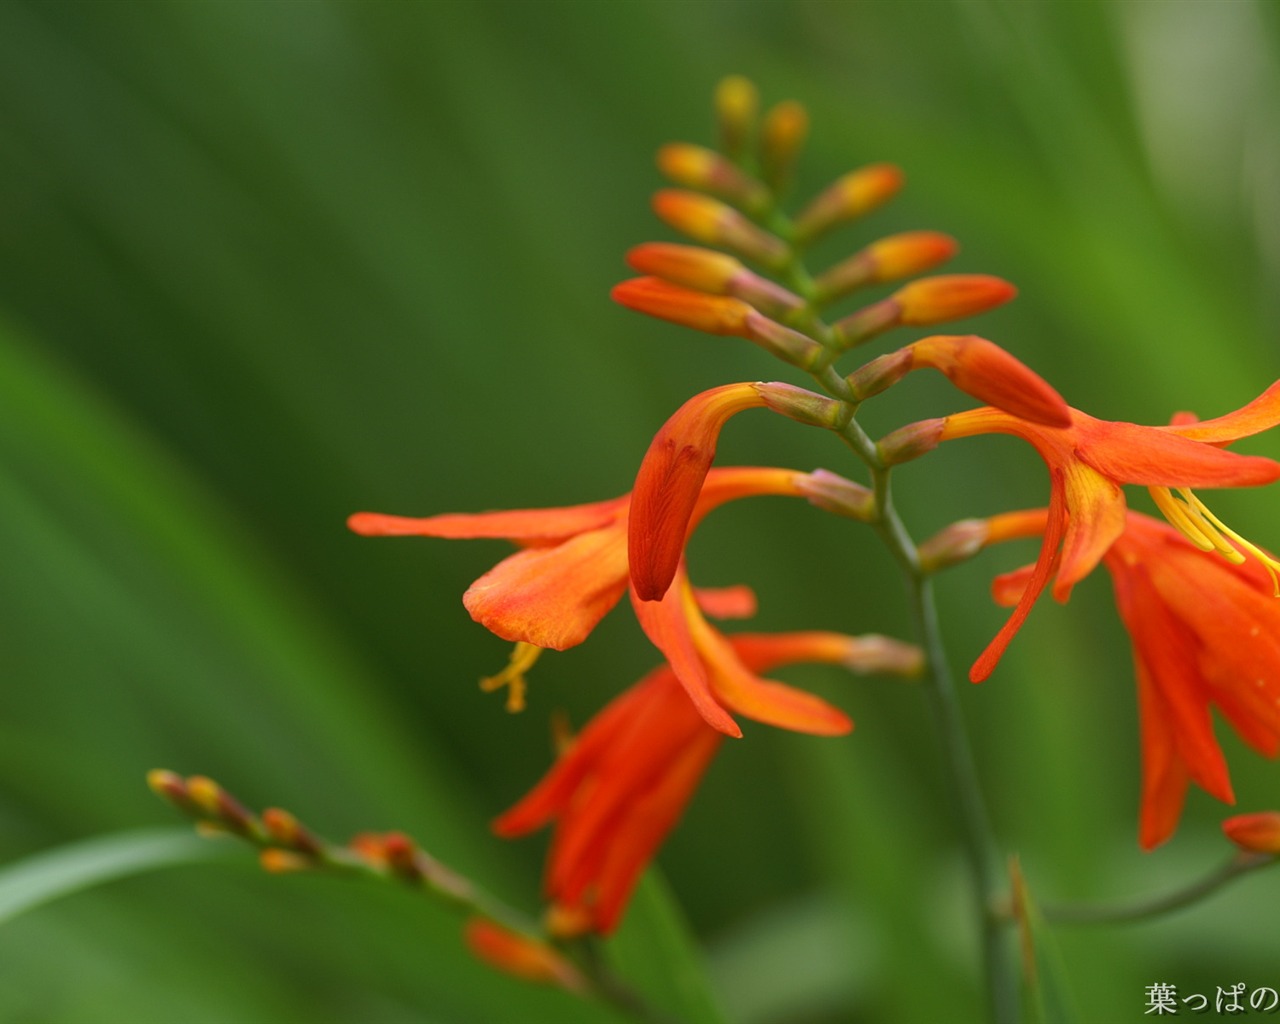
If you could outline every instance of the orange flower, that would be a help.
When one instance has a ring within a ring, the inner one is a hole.
[[[671,666],[662,666],[616,698],[591,721],[533,790],[494,822],[494,830],[502,837],[516,837],[556,821],[545,878],[545,892],[552,905],[549,917],[552,932],[565,936],[590,931],[607,934],[616,927],[636,882],[683,811],[723,738],[692,708]],[[914,649],[879,638],[864,640],[831,633],[816,632],[769,635],[741,634],[723,641],[746,671],[764,671],[773,666],[800,661],[843,663],[864,672],[915,664]]]
[[[1213,731],[1210,708],[1216,706],[1245,742],[1269,758],[1280,752],[1280,609],[1266,565],[1255,559],[1232,562],[1199,548],[1175,528],[1140,513],[1126,512],[1121,533],[1101,557],[1112,578],[1119,612],[1133,643],[1141,720],[1143,789],[1139,836],[1142,847],[1149,850],[1167,839],[1177,826],[1188,785],[1191,780],[1217,799],[1235,802],[1225,760]],[[1046,532],[1050,515],[1044,510],[999,515],[988,521],[985,543]],[[1000,603],[1014,603],[1029,587],[1036,570],[1030,567],[998,578],[993,591]]]
[[[1241,849],[1247,852],[1269,854],[1275,856],[1280,855],[1280,812],[1270,811],[1235,816],[1221,823],[1226,836]]]
[[[1016,434],[1034,446],[1050,470],[1050,501],[1040,556],[1011,617],[973,666],[969,677],[977,683],[988,676],[1055,571],[1054,597],[1065,601],[1073,586],[1093,569],[1124,529],[1126,504],[1121,484],[1147,485],[1170,520],[1199,547],[1215,548],[1234,561],[1244,557],[1226,538],[1268,563],[1268,557],[1217,521],[1187,488],[1261,485],[1280,479],[1280,463],[1261,457],[1237,455],[1217,447],[1280,423],[1280,386],[1280,381],[1242,409],[1211,421],[1160,427],[1099,420],[1072,409],[1070,427],[1058,428],[1032,423],[994,408],[970,410],[938,420],[938,441],[989,433]],[[1179,488],[1184,500],[1174,498],[1169,488]]]
[[[572,963],[546,943],[512,930],[483,917],[472,917],[464,927],[464,938],[468,947],[477,958],[506,973],[525,981],[554,985],[576,994],[584,994],[590,989],[587,981]]]
[[[446,538],[506,538],[522,548],[504,559],[470,586],[462,600],[473,618],[495,634],[510,641],[559,650],[580,644],[605,614],[615,606],[627,588],[627,536],[631,494],[605,501],[568,507],[443,515],[415,518],[360,512],[349,517],[348,524],[354,532],[368,536],[424,536]],[[713,471],[688,512],[689,529],[714,508],[738,497],[769,494],[800,495],[807,475],[793,470],[753,467],[731,467]]]

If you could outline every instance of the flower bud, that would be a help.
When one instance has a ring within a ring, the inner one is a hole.
[[[990,275],[939,275],[914,281],[900,289],[891,297],[901,307],[900,322],[905,325],[924,326],[974,315],[1000,306],[1016,296],[1018,290],[1006,280]]]
[[[152,791],[182,811],[189,813],[197,813],[198,809],[188,794],[183,778],[170,770],[155,769],[147,773],[146,780],[149,787]]]
[[[775,191],[781,188],[790,177],[808,134],[809,118],[806,110],[799,102],[785,101],[773,107],[766,116],[762,127],[760,151],[762,172],[765,180]]]
[[[881,674],[912,678],[920,676],[926,666],[923,652],[918,646],[877,634],[868,634],[852,638],[849,652],[842,664],[853,672],[860,674]]]
[[[825,351],[822,345],[806,335],[778,323],[753,310],[746,315],[742,336],[757,344],[775,356],[795,366],[807,369],[814,367],[824,355]]]
[[[885,466],[895,466],[922,456],[935,448],[939,442],[946,422],[944,418],[934,418],[907,425],[887,435],[877,443],[877,450],[881,460]]]
[[[314,860],[294,852],[278,848],[268,848],[259,852],[259,862],[264,871],[275,874],[294,873],[313,869],[316,865]]]
[[[1067,427],[1072,424],[1069,407],[1055,389],[1021,362],[994,343],[977,336],[939,336],[926,337],[901,351],[910,353],[910,369],[927,366],[939,370],[961,391],[1010,414],[1032,422],[1054,427]]]
[[[910,349],[903,349],[880,356],[856,370],[845,379],[859,402],[881,393],[899,381],[914,367]]]
[[[868,488],[824,469],[818,469],[800,479],[799,488],[802,494],[815,506],[831,513],[864,522],[872,522],[877,516],[875,493]]]
[[[736,205],[752,211],[759,211],[768,201],[768,191],[761,183],[752,179],[722,155],[704,147],[686,143],[669,143],[660,148],[657,155],[658,167],[664,175],[679,185],[713,193]]]
[[[894,281],[932,269],[954,256],[958,246],[954,239],[942,233],[930,231],[916,231],[893,235],[873,243],[822,273],[815,281],[815,302],[821,305],[835,300],[861,287]]]
[[[297,820],[293,814],[279,808],[266,808],[261,815],[261,823],[270,840],[287,849],[312,855],[319,854],[322,850],[319,840]]]
[[[786,383],[778,382],[754,384],[755,390],[770,409],[802,424],[838,430],[849,420],[850,410],[844,403]]]
[[[202,776],[191,776],[186,781],[186,792],[199,813],[231,831],[247,837],[257,837],[261,835],[261,827],[253,815],[212,779]]]
[[[984,548],[988,537],[988,521],[984,519],[967,519],[952,523],[920,544],[918,548],[919,565],[925,574],[932,574],[968,560]]]
[[[795,223],[795,237],[798,244],[807,244],[833,227],[864,215],[887,202],[900,190],[903,180],[901,169],[889,164],[874,164],[851,172],[841,177],[813,200],[800,214]]]
[[[831,326],[831,344],[834,351],[841,352],[862,344],[901,324],[901,306],[891,297],[865,307]]]
[[[499,925],[485,918],[475,917],[466,924],[464,933],[467,946],[476,957],[489,965],[524,981],[554,985],[577,994],[584,994],[589,987],[585,979],[572,963],[547,944]]]
[[[1222,827],[1225,834],[1237,847],[1247,852],[1275,855],[1280,855],[1280,812],[1269,811],[1235,816],[1223,822]]]
[[[675,285],[656,277],[644,277],[622,282],[611,290],[611,298],[631,309],[694,329],[717,335],[744,336],[747,316],[754,312],[746,302],[726,296],[711,295]]]
[[[645,243],[632,249],[627,256],[627,261],[634,269],[695,290],[740,298],[767,316],[782,317],[804,307],[804,300],[781,286],[754,273],[733,257],[709,249],[670,243]]]
[[[717,87],[714,102],[722,148],[732,158],[739,158],[745,151],[747,143],[754,132],[759,106],[758,92],[754,84],[743,76],[734,75],[724,78]]]
[[[753,261],[771,268],[779,268],[785,265],[789,257],[788,248],[781,240],[754,224],[739,212],[716,199],[689,191],[669,189],[655,193],[653,207],[658,216],[672,227],[702,243],[727,248]]]

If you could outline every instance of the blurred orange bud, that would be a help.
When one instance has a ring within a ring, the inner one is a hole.
[[[837,225],[862,216],[887,202],[902,188],[903,176],[900,169],[890,164],[874,164],[851,172],[838,179],[811,202],[798,216],[795,223],[795,237],[797,244],[807,244]]]
[[[799,485],[800,492],[815,506],[832,513],[865,522],[873,522],[877,514],[874,492],[868,488],[824,469],[818,469],[800,478]]]
[[[686,143],[669,143],[660,148],[657,155],[658,167],[665,176],[680,185],[713,193],[737,205],[757,212],[768,200],[768,192],[761,183],[751,178],[722,155],[704,147]]]
[[[1000,306],[1014,298],[1017,293],[1015,286],[998,277],[987,275],[938,275],[917,280],[900,289],[890,298],[901,307],[900,324],[922,326],[975,315]]]
[[[911,369],[927,366],[939,370],[960,390],[990,405],[1028,421],[1054,427],[1069,427],[1072,421],[1068,406],[1056,390],[1039,376],[1002,348],[986,339],[974,335],[958,336],[939,335],[926,338],[912,344],[902,351],[910,353]]]
[[[587,981],[572,963],[546,943],[506,928],[488,919],[476,917],[467,922],[464,931],[465,941],[472,954],[487,964],[524,981],[555,985],[575,994],[584,994],[589,988]]]
[[[614,300],[631,309],[711,334],[744,336],[747,316],[754,311],[747,303],[731,297],[709,294],[676,285],[656,277],[643,277],[623,282],[613,288],[611,294]]]
[[[171,771],[160,769],[156,769],[147,773],[146,780],[149,787],[155,793],[186,812],[194,810],[195,806],[186,791],[185,784],[182,777]]]
[[[185,779],[186,794],[195,806],[195,813],[206,815],[214,823],[244,836],[258,837],[262,834],[260,824],[254,816],[212,779],[202,776],[192,776]]]
[[[867,634],[851,638],[848,652],[841,663],[850,670],[859,674],[880,674],[911,678],[919,677],[925,669],[925,660],[923,652],[918,646],[877,634]]]
[[[846,423],[850,415],[850,410],[844,403],[787,383],[771,382],[754,385],[755,390],[770,409],[800,423],[831,429],[838,429]]]
[[[271,873],[283,874],[310,870],[315,867],[315,862],[311,859],[295,852],[277,848],[269,848],[259,852],[259,861],[262,868]]]
[[[875,242],[821,274],[815,281],[815,301],[819,304],[828,303],[861,287],[893,281],[932,269],[951,258],[959,248],[957,242],[948,235],[931,231],[916,231],[893,235]]]
[[[912,356],[907,348],[878,357],[847,376],[846,380],[857,400],[861,401],[879,394],[899,381],[913,368]]]
[[[1247,852],[1280,855],[1280,812],[1268,811],[1235,816],[1223,822],[1222,827],[1225,834],[1236,846]]]
[[[754,132],[759,108],[759,96],[755,85],[744,77],[735,75],[723,78],[716,88],[714,103],[722,146],[726,153],[733,158],[741,156]]]
[[[921,543],[918,548],[918,555],[921,571],[930,574],[966,561],[985,547],[988,534],[987,519],[966,519],[951,524]]]
[[[785,101],[772,107],[763,121],[760,146],[761,169],[765,180],[776,191],[789,179],[808,134],[809,118],[807,110],[796,101]]]
[[[627,256],[628,263],[641,273],[657,276],[676,284],[714,294],[727,294],[747,302],[767,316],[780,317],[803,307],[804,300],[779,285],[754,273],[733,257],[708,249],[671,243],[645,243],[632,249]]]
[[[711,197],[684,190],[666,189],[655,193],[653,207],[658,216],[670,226],[704,244],[721,246],[770,268],[781,268],[789,258],[788,247],[779,239],[756,225],[736,210]]]
[[[282,846],[292,850],[313,854],[321,852],[321,843],[290,812],[277,808],[266,808],[261,815],[262,826],[270,839]]]
[[[884,466],[894,466],[917,458],[934,449],[940,441],[946,422],[944,418],[934,418],[907,425],[887,435],[877,443],[877,450]]]

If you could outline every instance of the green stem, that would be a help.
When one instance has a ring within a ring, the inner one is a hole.
[[[1139,922],[1189,906],[1244,875],[1280,862],[1280,858],[1274,855],[1242,852],[1202,878],[1167,893],[1130,902],[1110,905],[1049,906],[1041,908],[1047,922],[1058,924],[1103,924]]]

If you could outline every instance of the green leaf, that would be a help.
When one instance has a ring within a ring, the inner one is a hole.
[[[6,922],[20,914],[46,903],[116,879],[176,865],[222,859],[228,854],[220,844],[202,839],[186,829],[148,829],[95,838],[43,852],[0,868],[0,923]]]

